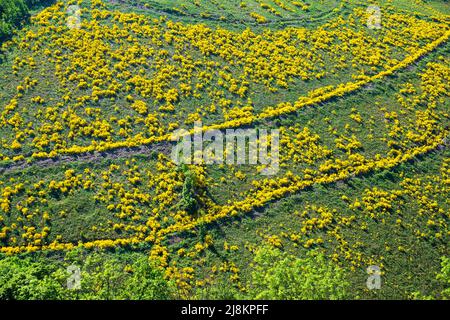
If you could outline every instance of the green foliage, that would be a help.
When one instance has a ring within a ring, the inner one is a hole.
[[[436,278],[440,283],[441,287],[443,288],[441,292],[436,295],[438,296],[432,295],[426,295],[422,293],[424,292],[419,291],[413,292],[410,296],[411,299],[418,300],[433,300],[437,299],[450,300],[450,257],[441,257],[441,271],[437,274]]]
[[[72,298],[111,300],[117,300],[128,299],[135,300],[142,299],[161,300],[170,298],[170,292],[169,283],[164,279],[161,271],[155,267],[151,266],[146,256],[142,256],[136,259],[132,264],[126,265],[116,257],[110,257],[100,254],[94,254],[88,256],[85,261],[81,265],[81,289],[75,292],[73,291],[69,292]],[[58,273],[54,276],[62,281],[67,278],[67,271],[60,269]]]
[[[46,5],[56,2],[53,0],[25,0],[26,5],[30,8],[32,8],[41,5]]]
[[[0,261],[0,300],[17,300],[56,299],[61,298],[63,289],[56,279],[50,276],[56,271],[55,267],[46,263],[33,262],[30,258],[22,259],[18,257],[10,257]]]
[[[442,258],[441,267],[441,272],[438,274],[437,279],[443,284],[445,289],[444,289],[441,294],[443,299],[450,299],[450,257],[444,257]]]
[[[237,300],[246,298],[243,293],[242,293],[227,279],[219,279],[213,284],[208,286],[196,288],[196,293],[195,291],[194,299],[207,300]]]
[[[188,214],[193,214],[197,211],[199,207],[196,194],[197,194],[197,180],[195,176],[195,173],[185,167],[183,167],[185,178],[181,196],[182,198],[179,204],[181,210],[185,210]]]
[[[173,285],[164,279],[162,271],[151,265],[146,255],[133,256],[133,262],[128,264],[117,257],[99,253],[93,253],[84,258],[74,259],[69,257],[64,263],[50,263],[48,259],[38,259],[34,262],[32,258],[8,257],[0,260],[0,300],[60,300],[71,299],[96,300],[100,299],[107,300],[161,300],[173,298]],[[67,288],[67,282],[71,274],[67,271],[67,267],[72,264],[81,268],[81,288],[77,290],[71,290]],[[77,256],[77,251],[67,254]]]
[[[0,0],[0,42],[6,39],[12,35],[14,29],[28,22],[30,16],[29,9],[35,8],[41,6],[49,5],[55,2],[54,0]]]
[[[14,28],[19,26],[28,20],[29,16],[28,8],[23,0],[0,0],[0,40],[3,40],[9,36],[10,36]]]
[[[250,295],[252,299],[270,299],[295,300],[344,299],[347,295],[347,289],[349,285],[345,278],[343,270],[330,261],[321,253],[314,251],[308,252],[306,256],[301,258],[291,255],[278,249],[270,248],[262,248],[257,251],[254,260],[255,268],[252,274],[252,279],[250,291]]]

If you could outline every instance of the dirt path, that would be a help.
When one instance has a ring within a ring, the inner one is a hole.
[[[37,160],[30,162],[25,161],[13,163],[5,166],[0,167],[0,174],[3,174],[23,170],[33,166],[40,167],[46,167],[57,166],[66,163],[70,163],[80,161],[87,163],[97,162],[109,159],[121,159],[128,158],[139,155],[149,155],[153,153],[161,153],[167,156],[171,155],[172,145],[170,142],[161,142],[150,145],[144,145],[133,148],[122,148],[114,149],[103,152],[91,152],[72,155],[61,155],[53,158]]]

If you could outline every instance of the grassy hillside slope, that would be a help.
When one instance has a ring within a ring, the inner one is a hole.
[[[116,293],[92,293],[97,276],[90,264],[109,265],[126,286],[134,269],[146,274],[145,261],[150,261],[156,278],[164,281],[165,294],[151,294],[155,298],[173,297],[182,298],[255,298],[254,273],[258,270],[259,248],[270,247],[302,260],[312,252],[322,254],[333,270],[340,270],[348,283],[345,298],[405,299],[425,295],[441,299],[445,284],[435,278],[441,268],[441,257],[449,256],[450,180],[450,86],[449,5],[444,1],[372,1],[382,9],[382,29],[368,29],[366,2],[353,1],[230,0],[226,1],[114,0],[79,0],[81,28],[72,28],[67,23],[68,9],[75,1],[60,1],[34,13],[30,23],[2,44],[0,84],[0,260],[24,268],[48,262],[47,274],[57,287],[64,284],[63,269],[74,262],[87,266],[83,272],[92,276],[81,298],[140,298],[116,288]],[[202,165],[178,166],[171,161],[172,133],[179,129],[192,130],[195,122],[200,120],[206,129],[280,129],[280,171],[274,176],[261,175],[264,165]],[[367,267],[375,265],[382,269],[383,289],[371,291],[366,288]],[[59,291],[57,298],[77,298]],[[144,263],[132,265],[133,258]]]

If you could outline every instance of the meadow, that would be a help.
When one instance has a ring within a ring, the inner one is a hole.
[[[355,1],[233,0],[132,0],[66,0],[29,5],[30,21],[17,24],[11,36],[5,36],[0,49],[0,275],[0,299],[225,299],[449,299],[450,141],[450,5],[445,1],[368,1],[381,10],[381,28],[368,28],[368,2]],[[177,165],[171,160],[172,134],[181,128],[191,131],[196,121],[201,121],[205,129],[280,129],[280,171],[274,176],[261,175],[266,165]],[[82,266],[82,288],[78,291],[65,289],[66,268],[73,264]],[[367,289],[368,266],[379,266],[383,286],[378,290]],[[68,26],[68,8],[77,4],[81,25],[75,28]],[[10,280],[12,270],[24,275]]]

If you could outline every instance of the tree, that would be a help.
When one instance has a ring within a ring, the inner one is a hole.
[[[127,282],[124,298],[135,300],[164,300],[172,298],[173,290],[172,284],[164,279],[163,272],[150,264],[147,257],[142,257],[133,264],[132,270],[133,274]]]
[[[198,185],[196,177],[193,171],[189,170],[187,166],[183,166],[182,170],[183,170],[185,178],[181,195],[181,200],[179,204],[180,209],[185,211],[191,215],[196,213],[199,208],[197,197],[197,193]]]
[[[441,272],[437,275],[437,279],[443,284],[444,288],[442,292],[441,293],[442,298],[445,299],[450,299],[450,258],[448,257],[442,257],[441,266]]]
[[[28,20],[29,14],[28,8],[23,0],[0,0],[0,41],[8,37],[12,34],[13,29],[19,26]]]
[[[66,300],[70,299],[97,300],[121,300],[125,299],[136,300],[161,300],[170,299],[174,296],[175,286],[164,278],[164,272],[150,263],[147,255],[136,254],[131,257],[132,263],[128,264],[125,260],[116,255],[96,252],[85,255],[85,251],[79,252],[75,251],[67,253],[70,258],[64,262],[51,260],[46,257],[29,257],[23,258],[19,256],[0,258],[0,300]],[[69,277],[68,266],[75,266],[81,268],[80,289],[70,290],[67,285]]]
[[[254,259],[255,268],[252,274],[252,279],[249,292],[252,299],[308,300],[329,299],[344,299],[347,295],[347,289],[349,285],[345,278],[343,270],[327,259],[322,253],[315,251],[308,252],[305,257],[301,258],[291,255],[278,249],[264,247],[258,250]]]
[[[139,255],[133,256],[133,263],[128,264],[117,256],[104,253],[92,253],[78,261],[73,262],[81,268],[81,289],[77,291],[67,291],[66,299],[103,300],[161,300],[170,299],[174,291],[172,283],[166,280],[162,271],[155,266],[151,265],[147,255]],[[62,283],[67,279],[67,273],[65,269],[60,271],[58,277]]]
[[[4,40],[12,35],[14,29],[23,25],[28,22],[30,16],[29,9],[34,8],[38,6],[44,6],[49,5],[55,2],[54,0],[0,0],[0,41]]]
[[[209,300],[237,300],[246,298],[242,292],[240,292],[238,288],[231,283],[227,277],[222,277],[224,278],[217,279],[213,284],[209,284],[203,287],[197,287],[195,291],[194,295],[192,299]]]
[[[51,277],[52,273],[56,270],[55,266],[45,263],[33,262],[30,258],[23,259],[16,257],[10,257],[0,260],[0,300],[31,300],[54,299],[61,299],[63,295],[63,289],[56,279]]]

